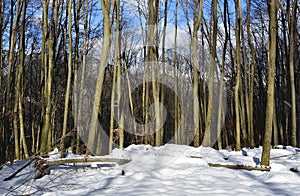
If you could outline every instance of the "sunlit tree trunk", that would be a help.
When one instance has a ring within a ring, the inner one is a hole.
[[[19,64],[17,82],[18,82],[19,88],[17,88],[17,94],[18,100],[19,114],[20,134],[20,143],[23,148],[25,158],[28,158],[29,156],[26,140],[23,111],[23,103],[22,105],[24,87],[23,83],[24,77],[25,54],[25,33],[26,17],[27,1],[25,0],[22,5],[22,19],[20,33],[20,37],[19,56]]]
[[[117,0],[115,2],[116,24],[115,49],[114,60],[114,66],[113,77],[112,86],[111,107],[110,125],[109,146],[109,151],[110,153],[112,151],[113,143],[113,141],[114,119],[117,118],[118,119],[117,124],[118,122],[118,132],[119,144],[120,148],[123,148],[124,140],[124,129],[123,131],[124,126],[123,121],[121,118],[120,112],[124,112],[123,111],[120,107],[120,103],[121,95],[121,72],[122,68],[120,60],[120,38],[121,34],[120,17],[120,2],[121,1]],[[117,107],[117,116],[115,116],[115,107]]]
[[[297,11],[297,0],[294,0],[292,10],[292,16],[290,20],[290,38],[289,57],[290,75],[291,95],[291,107],[292,113],[291,118],[292,116],[291,123],[292,123],[291,130],[291,145],[295,147],[297,146],[297,129],[296,110],[296,93],[295,88],[294,63],[295,62],[294,58],[294,54],[296,42],[295,41],[297,34],[296,30],[297,28],[297,19],[296,15]]]
[[[46,45],[48,49],[48,62],[46,63],[45,72],[45,79],[44,77],[45,83],[44,100],[46,105],[45,112],[43,120],[43,125],[41,135],[40,148],[41,152],[44,152],[48,150],[51,146],[51,124],[52,106],[51,102],[52,96],[51,96],[53,88],[53,82],[54,60],[54,50],[53,46],[54,28],[54,14],[51,15],[50,24],[49,38],[46,41]],[[43,6],[44,12],[43,17],[47,17],[48,7],[48,3],[50,2],[44,2],[44,8]],[[52,14],[55,8],[56,5],[57,7],[57,3],[55,3],[52,8]],[[44,18],[44,23],[47,22],[47,18]],[[42,25],[48,25],[46,24],[48,23],[44,24]]]
[[[114,127],[114,118],[116,117],[115,114],[115,107],[119,106],[119,102],[117,106],[116,103],[116,89],[117,71],[117,53],[116,55],[119,45],[118,47],[118,42],[117,40],[119,36],[119,32],[117,30],[116,35],[115,52],[114,62],[113,79],[112,83],[111,106],[110,123],[109,143],[109,153],[113,152],[112,151],[113,145]]]
[[[89,130],[88,143],[88,147],[92,152],[101,151],[102,147],[101,143],[96,144],[95,141],[98,141],[98,138],[96,138],[98,130],[98,115],[101,110],[101,97],[103,88],[103,84],[105,71],[110,53],[111,41],[111,22],[110,18],[111,8],[111,1],[109,0],[101,0],[101,5],[104,19],[103,20],[103,40],[102,49],[101,60],[98,73],[98,78],[97,78],[95,94],[94,96],[93,107],[91,115],[91,120]],[[98,134],[98,137],[100,137],[100,134]]]
[[[157,79],[158,63],[157,49],[158,45],[157,46],[158,20],[158,9],[159,9],[158,5],[158,0],[148,0],[148,10],[149,8],[148,25],[147,37],[148,45],[148,63],[149,61],[151,67],[152,81],[152,89],[154,102],[155,124],[154,130],[152,130],[156,137],[155,140],[156,147],[161,145],[160,118],[160,108],[158,102],[159,104],[159,85],[156,80]]]
[[[209,72],[208,91],[208,96],[207,113],[206,120],[205,135],[202,144],[204,146],[211,146],[211,125],[213,112],[214,88],[214,73],[217,60],[216,49],[217,44],[218,22],[217,9],[217,5],[218,1],[217,0],[213,0],[213,35],[212,37],[213,39],[211,43],[211,54],[212,60],[209,68]]]
[[[198,1],[200,2],[196,2],[193,16],[194,16],[193,24],[192,43],[192,54],[193,74],[193,89],[194,115],[194,120],[193,118],[194,126],[194,145],[195,147],[199,147],[200,143],[199,124],[199,95],[198,97],[199,89],[199,73],[198,75],[199,68],[197,56],[198,40],[198,30],[202,21],[202,0]]]
[[[148,94],[149,90],[149,86],[147,82],[146,82],[148,75],[147,76],[148,71],[148,67],[146,63],[146,55],[147,51],[146,46],[145,29],[143,26],[142,15],[143,17],[142,7],[141,9],[140,1],[138,1],[138,6],[139,22],[141,29],[142,33],[143,51],[143,63],[144,67],[143,74],[143,79],[142,98],[142,120],[145,125],[148,121],[148,114],[147,116],[148,106],[147,108],[149,98]],[[146,135],[148,134],[148,131],[147,126],[144,126],[142,131],[142,135]],[[144,142],[147,143],[148,141],[148,137],[146,136]],[[141,144],[143,141],[142,139]]]
[[[240,0],[235,0],[236,21],[236,35],[235,33],[236,41],[236,56],[235,61],[237,73],[236,71],[236,83],[234,87],[235,107],[236,127],[236,149],[238,152],[241,148],[240,139],[240,114],[239,109],[240,105],[239,100],[239,90],[241,70],[240,65],[240,24],[242,19],[240,18],[241,10]]]
[[[80,152],[80,136],[82,129],[82,123],[81,125],[82,118],[81,113],[82,115],[82,107],[83,93],[85,81],[85,74],[87,58],[87,41],[89,37],[88,34],[89,15],[88,11],[88,7],[89,5],[88,0],[84,0],[83,16],[84,20],[84,33],[83,38],[82,61],[81,74],[79,94],[79,99],[78,104],[79,102],[78,109],[78,113],[77,122],[80,124],[77,124],[77,135],[76,150],[76,154],[79,154]]]
[[[271,148],[272,130],[273,117],[274,105],[274,76],[276,64],[276,50],[277,26],[276,22],[277,16],[276,18],[277,13],[276,8],[276,0],[270,0],[269,5],[270,24],[269,25],[269,43],[268,64],[268,78],[267,95],[266,114],[265,135],[264,134],[263,150],[261,160],[261,165],[269,166],[270,164],[270,152]]]
[[[5,111],[9,109],[11,102],[11,79],[12,69],[14,65],[14,56],[15,58],[14,52],[15,54],[16,39],[17,29],[20,18],[19,9],[20,11],[21,6],[21,2],[22,1],[18,0],[17,3],[16,11],[10,37],[10,47],[9,51],[8,70],[7,74],[6,93],[6,103],[4,111],[5,115]],[[19,138],[18,117],[18,95],[15,96],[15,101],[13,105],[13,127],[14,131],[15,151],[15,157],[16,159],[20,159],[20,151]],[[9,123],[9,119],[5,119],[5,123]],[[7,125],[5,127],[8,131]]]
[[[64,111],[63,128],[62,133],[60,147],[61,145],[61,157],[63,157],[65,148],[64,142],[67,128],[68,115],[69,109],[70,90],[71,86],[72,67],[72,0],[69,0],[68,5],[68,36],[69,40],[68,45],[68,68],[67,83],[66,90],[64,107]],[[76,100],[75,103],[77,104]]]

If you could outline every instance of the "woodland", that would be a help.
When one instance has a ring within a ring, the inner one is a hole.
[[[262,165],[269,165],[271,147],[281,144],[287,146],[300,147],[299,117],[300,107],[300,0],[122,0],[0,0],[0,108],[0,163],[28,158],[34,155],[47,153],[57,147],[62,151],[62,157],[67,150],[79,154],[110,154],[114,148],[124,148],[132,144],[149,144],[153,146],[160,146],[169,143],[196,146],[208,146],[217,149],[233,149],[237,151],[244,147],[263,146]]]

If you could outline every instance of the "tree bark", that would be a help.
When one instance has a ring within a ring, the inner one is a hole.
[[[222,59],[220,84],[219,91],[219,97],[218,110],[218,114],[217,131],[218,139],[218,148],[219,150],[222,149],[222,137],[221,133],[222,127],[222,121],[224,117],[222,117],[222,113],[226,113],[225,112],[222,106],[223,106],[223,102],[224,80],[224,76],[225,68],[224,70],[225,65],[225,61],[227,48],[228,39],[227,22],[227,8],[228,4],[226,0],[224,3],[224,13],[223,20],[225,32],[225,40],[223,50]]]
[[[292,113],[291,118],[292,116],[291,123],[291,145],[295,147],[297,146],[297,129],[296,110],[296,97],[295,84],[295,80],[294,71],[295,73],[294,64],[294,54],[295,48],[294,48],[296,44],[295,39],[297,35],[296,28],[297,30],[297,20],[296,16],[297,10],[297,0],[294,0],[292,10],[292,16],[290,20],[290,40],[289,55],[290,75],[291,95],[291,107]]]
[[[176,0],[175,15],[175,28],[174,45],[174,70],[175,88],[174,107],[175,111],[174,126],[174,136],[175,144],[179,143],[178,142],[179,134],[178,126],[179,122],[178,105],[178,96],[177,98],[178,90],[178,85],[177,60],[177,42],[178,24],[178,0]]]
[[[199,148],[200,144],[199,121],[199,95],[198,97],[199,89],[199,73],[198,75],[199,68],[197,56],[198,40],[198,30],[202,21],[202,8],[203,4],[202,0],[198,1],[200,2],[195,2],[195,7],[193,15],[194,17],[193,23],[194,23],[193,27],[192,40],[192,54],[193,74],[193,90],[194,116],[193,120],[194,122],[194,146]],[[198,14],[197,12],[198,9]]]
[[[76,150],[76,154],[79,154],[80,152],[80,135],[83,127],[82,126],[82,103],[84,91],[85,77],[86,66],[87,58],[86,60],[87,54],[87,41],[89,37],[88,34],[89,15],[88,11],[88,7],[89,5],[88,0],[85,0],[84,3],[83,15],[84,17],[84,31],[83,42],[82,59],[82,63],[80,85],[79,94],[80,92],[78,103],[79,103],[78,107],[77,128],[77,137]]]
[[[73,1],[73,10],[74,20],[75,26],[74,24],[75,30],[75,42],[74,61],[74,70],[73,77],[74,75],[73,88],[73,92],[76,92],[73,97],[75,103],[78,103],[78,101],[79,95],[77,94],[78,90],[78,68],[80,64],[79,51],[80,32],[80,14],[82,6],[82,0],[78,0],[77,5],[77,7],[75,1]],[[71,146],[73,150],[76,145],[76,140],[78,117],[78,105],[76,104],[74,106],[74,132],[72,140],[72,144]]]
[[[264,165],[269,166],[270,164],[270,152],[271,148],[272,128],[273,117],[274,105],[274,76],[276,64],[276,46],[277,30],[276,17],[277,13],[276,8],[276,0],[270,0],[269,5],[270,22],[269,35],[269,44],[268,65],[268,79],[266,113],[266,117],[265,132],[264,139],[262,156],[261,161],[261,165]]]
[[[20,16],[19,11],[21,7],[21,3],[20,0],[18,0],[16,10],[16,14],[13,25],[11,33],[11,37],[9,54],[8,69],[7,77],[6,90],[6,105],[5,107],[6,111],[9,107],[11,94],[11,74],[14,63],[14,56],[16,41],[16,37],[17,29],[20,18]],[[17,160],[21,158],[20,155],[19,133],[18,124],[18,88],[17,90],[17,94],[15,97],[15,99],[13,107],[13,127],[14,131],[15,151],[15,157]],[[6,122],[5,120],[5,123],[9,123],[9,122],[8,118]],[[17,84],[19,84],[20,86],[18,79],[17,80]],[[18,72],[17,75],[19,74]]]
[[[61,145],[61,156],[62,158],[65,150],[65,142],[64,142],[66,134],[67,128],[68,114],[69,108],[70,90],[71,86],[72,66],[72,53],[73,55],[72,48],[72,0],[69,0],[68,5],[68,36],[69,40],[68,45],[68,68],[67,83],[65,97],[64,109],[63,126],[61,140],[60,147]],[[76,100],[75,103],[76,104],[77,104]]]
[[[165,96],[165,72],[166,74],[165,65],[165,48],[166,38],[166,34],[168,11],[168,0],[165,0],[164,9],[164,19],[163,30],[162,47],[162,63],[163,71],[162,78],[161,95],[161,102],[164,106]],[[163,125],[160,129],[160,136],[161,144],[165,143],[164,142],[163,140],[164,130]],[[161,109],[160,112],[161,112],[160,115],[162,118],[163,114],[163,109]],[[173,126],[178,127],[176,126],[177,120],[176,122],[176,117],[175,118],[175,125]],[[175,115],[176,115],[176,104],[175,102]],[[175,38],[176,36],[176,29],[175,31]],[[176,20],[175,18],[175,22],[176,23]],[[175,26],[177,25],[175,24]],[[176,128],[175,129],[176,131]]]
[[[87,145],[90,151],[94,152],[99,151],[101,151],[102,147],[102,143],[96,144],[95,143],[95,139],[96,138],[98,130],[98,115],[101,110],[101,97],[103,88],[103,84],[105,72],[105,68],[106,68],[108,62],[108,58],[110,54],[111,40],[111,22],[110,18],[111,6],[111,1],[109,0],[101,0],[101,3],[103,14],[104,19],[103,24],[104,27],[103,32],[104,32],[101,58],[96,85],[96,89],[94,97],[93,106],[91,117],[91,119],[89,129],[88,143]],[[100,137],[100,134],[98,134],[98,137]]]
[[[238,152],[241,148],[240,137],[240,114],[239,109],[240,105],[239,100],[239,95],[240,75],[241,70],[240,65],[240,27],[242,19],[240,16],[242,10],[241,9],[240,0],[235,0],[236,21],[236,35],[235,33],[236,41],[236,56],[235,61],[237,73],[236,71],[236,83],[234,87],[235,107],[236,127],[236,149]]]
[[[213,37],[212,35],[213,39],[211,46],[211,63],[209,66],[209,73],[208,92],[208,100],[207,111],[206,122],[205,133],[204,138],[202,144],[205,147],[211,146],[211,126],[213,111],[213,104],[214,96],[213,98],[214,92],[214,78],[215,64],[217,61],[216,49],[217,43],[218,24],[217,19],[218,21],[217,10],[217,5],[218,1],[217,0],[213,0]]]
[[[248,124],[249,128],[249,140],[250,146],[252,149],[255,145],[254,140],[254,119],[253,115],[254,113],[253,109],[254,103],[254,86],[255,64],[255,50],[251,40],[250,22],[251,6],[251,0],[248,0],[247,5],[247,35],[248,43],[250,47],[251,53],[251,57],[250,62],[251,60],[250,83],[249,102],[249,120]]]
[[[18,103],[19,111],[20,134],[20,144],[22,144],[24,152],[25,158],[28,158],[29,156],[28,150],[26,142],[25,128],[24,125],[23,106],[23,96],[24,86],[23,84],[25,59],[25,33],[26,17],[27,1],[25,0],[22,5],[22,21],[20,33],[21,33],[20,40],[19,57],[19,61],[18,78],[17,80],[19,87],[17,90]]]
[[[50,25],[49,38],[44,41],[46,41],[46,45],[48,48],[48,62],[46,62],[45,66],[45,79],[44,77],[45,83],[44,100],[46,106],[43,121],[40,144],[40,151],[43,152],[47,151],[51,146],[51,122],[52,106],[51,101],[52,97],[53,83],[54,59],[54,49],[53,42],[54,32],[52,31],[54,27],[54,18],[53,13],[50,20]],[[45,29],[49,25],[47,24],[48,18],[47,20],[48,12],[48,6],[49,2],[44,0],[43,5],[43,11],[44,19],[43,24]],[[52,7],[52,11],[56,8]],[[57,5],[56,3],[55,5],[51,5],[53,6]]]

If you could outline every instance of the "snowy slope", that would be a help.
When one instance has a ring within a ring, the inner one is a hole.
[[[180,145],[167,144],[161,147],[153,147],[149,145],[132,145],[124,149],[114,149],[112,154],[105,157],[110,157],[126,159],[131,159],[132,161],[126,164],[119,165],[107,163],[83,163],[93,167],[80,167],[76,168],[69,166],[57,166],[51,168],[50,174],[36,180],[31,178],[35,175],[34,166],[30,166],[25,169],[10,181],[3,181],[4,178],[8,176],[14,171],[27,161],[18,162],[11,165],[5,165],[0,172],[0,195],[16,195],[25,194],[48,195],[166,195],[194,195],[198,194],[209,195],[300,195],[300,173],[290,171],[291,168],[300,170],[300,153],[295,148],[289,147],[285,149],[272,149],[271,154],[271,172],[239,170],[234,170],[221,167],[215,168],[207,166],[210,163],[255,166],[259,163],[261,148],[253,149],[244,149],[238,152],[225,150],[219,151],[209,148],[200,147],[198,148]],[[73,155],[68,155],[69,158],[80,157]],[[56,159],[54,152],[50,159]],[[94,168],[93,166],[101,166],[106,166]]]

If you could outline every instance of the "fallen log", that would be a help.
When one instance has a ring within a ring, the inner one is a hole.
[[[253,170],[266,171],[270,171],[271,168],[269,167],[260,167],[256,166],[256,167],[251,166],[237,165],[229,165],[217,164],[213,163],[209,163],[207,164],[211,167],[223,167],[231,169],[238,169]]]
[[[89,163],[93,162],[112,163],[121,163],[121,164],[130,162],[132,160],[127,159],[107,158],[102,158],[104,157],[98,158],[89,158],[85,157],[83,158],[67,159],[47,160],[43,159],[39,159],[36,164],[37,172],[35,179],[37,179],[42,177],[45,175],[49,175],[50,173],[50,169],[48,169],[52,166],[63,165],[69,164],[69,166],[74,166],[78,167],[77,163]],[[103,165],[106,166],[107,166],[107,164]],[[85,165],[81,165],[84,166],[85,168]]]
[[[132,160],[126,159],[108,158],[80,158],[75,159],[66,159],[48,160],[40,159],[38,164],[41,165],[53,166],[58,165],[70,164],[79,163],[97,162],[106,162],[123,163],[127,163],[131,161]]]

